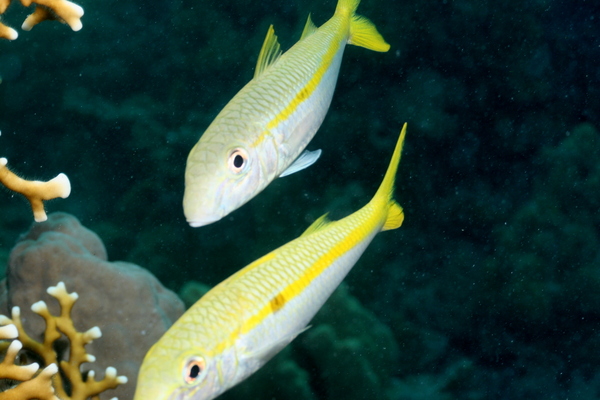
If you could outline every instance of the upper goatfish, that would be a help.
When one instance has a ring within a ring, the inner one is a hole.
[[[269,29],[257,62],[254,78],[234,96],[206,130],[189,154],[185,173],[184,214],[191,227],[203,226],[219,220],[251,199],[277,177],[291,174],[314,163],[320,155],[320,150],[299,155],[313,137],[323,121],[331,101],[346,43],[385,53],[389,47],[371,21],[354,13],[361,0],[339,0],[333,17],[318,28],[308,19],[300,40],[283,55],[271,25]]]
[[[329,222],[323,216],[310,226],[302,236],[275,250],[242,269],[212,289],[185,313],[147,353],[140,369],[134,400],[211,400],[242,381],[255,372],[306,328],[308,323],[340,283],[378,232],[398,228],[404,220],[403,210],[393,199],[393,186],[406,132],[405,123],[395,148],[393,156],[382,183],[372,200],[360,210],[339,221]]]

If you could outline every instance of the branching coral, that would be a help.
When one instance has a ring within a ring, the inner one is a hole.
[[[35,11],[27,17],[22,25],[22,29],[29,31],[37,24],[45,20],[56,20],[68,24],[73,31],[78,31],[83,27],[80,19],[83,15],[84,11],[82,7],[66,0],[20,0],[25,7],[29,7],[33,3],[37,4]],[[0,38],[12,40],[18,38],[18,33],[13,29],[5,25],[0,22]],[[0,0],[0,15],[4,13],[10,4],[12,0]]]
[[[46,182],[38,181],[30,181],[22,179],[7,168],[7,158],[0,158],[0,183],[9,189],[23,195],[29,200],[34,214],[34,218],[36,222],[40,222],[48,220],[44,208],[43,201],[53,199],[58,197],[65,198],[69,196],[71,188],[69,179],[65,174],[61,173],[54,178]]]
[[[89,371],[86,375],[81,373],[81,364],[89,362],[95,362],[95,357],[87,353],[83,347],[101,336],[101,330],[97,327],[92,328],[85,332],[80,332],[75,329],[71,316],[72,307],[79,296],[75,293],[68,293],[63,282],[59,282],[56,286],[48,288],[47,292],[59,302],[61,309],[59,316],[54,316],[49,312],[45,302],[40,301],[32,305],[32,310],[45,319],[46,325],[43,342],[38,342],[30,337],[23,329],[19,307],[12,307],[12,319],[0,315],[0,324],[8,326],[14,325],[20,342],[17,346],[12,344],[7,351],[5,360],[0,366],[0,377],[25,381],[12,390],[23,392],[31,385],[29,381],[38,368],[36,364],[23,367],[14,367],[15,354],[20,350],[21,342],[24,349],[31,351],[42,359],[45,365],[59,365],[61,374],[55,374],[57,368],[47,368],[33,380],[38,379],[40,383],[36,383],[36,387],[40,386],[42,381],[53,374],[52,383],[57,394],[62,400],[84,400],[90,398],[96,400],[101,392],[111,389],[127,382],[127,378],[123,376],[117,376],[115,368],[107,367],[104,379],[96,380],[93,371]],[[70,343],[69,355],[68,360],[60,360],[55,349],[55,344],[63,335],[67,337]],[[25,369],[19,379],[9,374],[8,368],[26,368],[33,371],[28,376]],[[23,397],[19,395],[19,399],[25,398],[56,399],[56,397],[42,397],[38,395],[30,397]],[[5,400],[4,393],[0,393],[0,400]],[[6,397],[7,400],[14,397]]]
[[[54,389],[52,385],[52,378],[58,370],[55,363],[50,364],[40,373],[36,377],[35,375],[39,368],[37,363],[26,365],[18,365],[16,362],[17,355],[22,347],[22,343],[18,340],[13,340],[6,351],[4,359],[0,364],[0,378],[23,382],[16,387],[0,393],[0,399],[5,400],[28,400],[32,399],[51,400],[59,400],[54,394]],[[0,340],[12,339],[16,339],[18,335],[18,331],[14,324],[10,324],[0,328]]]
[[[130,378],[127,384],[101,395],[102,400],[107,400],[113,395],[125,400],[133,398],[138,369],[147,351],[185,310],[183,304],[175,294],[167,289],[145,269],[134,264],[118,261],[108,261],[106,249],[99,236],[85,227],[73,216],[61,212],[48,214],[48,221],[41,223],[33,223],[29,231],[21,236],[10,253],[6,282],[0,281],[0,313],[9,313],[12,306],[20,306],[24,329],[38,341],[42,341],[46,327],[45,320],[39,317],[30,309],[30,305],[40,300],[45,300],[51,313],[58,316],[61,312],[60,307],[46,289],[61,281],[65,282],[68,289],[79,293],[80,297],[70,314],[79,329],[97,325],[102,327],[103,338],[85,346],[88,352],[97,356],[94,364],[83,364],[86,369],[94,370],[97,376],[103,376],[105,369],[111,366]],[[68,340],[64,337],[56,343],[64,346],[56,348],[60,359],[68,359]],[[144,304],[144,311],[140,312],[140,304]]]

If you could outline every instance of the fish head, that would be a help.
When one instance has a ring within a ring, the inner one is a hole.
[[[185,175],[185,189],[183,201],[183,208],[186,219],[192,227],[200,227],[217,221],[246,203],[267,185],[266,168],[270,168],[269,162],[265,163],[264,159],[269,160],[270,155],[261,154],[261,150],[246,143],[220,143],[210,142],[204,143],[201,139],[194,147],[188,157]]]
[[[134,400],[212,400],[225,390],[222,386],[216,366],[212,359],[205,357],[202,352],[194,349],[174,353],[163,347],[156,347],[162,343],[159,341],[146,355],[139,372]]]

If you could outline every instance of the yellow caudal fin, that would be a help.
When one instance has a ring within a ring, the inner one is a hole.
[[[404,213],[402,208],[395,200],[391,200],[386,221],[381,231],[391,230],[399,228],[402,224],[404,219]]]
[[[405,123],[402,129],[391,160],[383,180],[372,201],[380,201],[387,205],[387,217],[382,230],[388,230],[395,229],[401,226],[404,219],[404,214],[402,208],[393,198],[394,185],[396,172],[401,158],[401,154],[407,129],[407,124]]]
[[[336,9],[335,13],[346,17],[350,19],[350,25],[349,44],[355,45],[379,52],[386,52],[389,50],[390,46],[384,39],[378,31],[374,24],[367,18],[355,14],[357,8],[361,0],[339,0]]]
[[[390,46],[379,33],[373,23],[369,19],[355,14],[352,18],[350,25],[350,29],[349,44],[355,45],[379,52],[386,52],[389,50]]]
[[[351,16],[355,14],[356,10],[357,9],[360,2],[360,0],[338,0],[337,6],[336,7],[335,14],[340,14],[348,16]]]

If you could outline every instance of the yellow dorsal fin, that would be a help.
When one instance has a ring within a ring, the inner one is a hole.
[[[255,78],[259,76],[271,65],[278,59],[282,52],[278,41],[274,31],[273,25],[270,25],[262,47],[260,52],[258,58],[255,70],[254,77]]]
[[[300,39],[301,40],[309,36],[313,33],[318,29],[311,19],[311,18],[310,14],[309,14],[305,25]]]
[[[327,215],[329,214],[324,214],[324,215],[320,217],[316,220],[305,230],[301,236],[301,237],[309,235],[322,229],[329,225],[332,222],[328,220]]]
[[[407,124],[405,123],[400,134],[400,136],[395,147],[393,155],[383,180],[372,201],[378,202],[383,201],[387,206],[387,217],[382,230],[388,230],[395,229],[401,226],[404,218],[403,208],[393,199],[395,177],[400,160],[405,137],[406,134]]]

